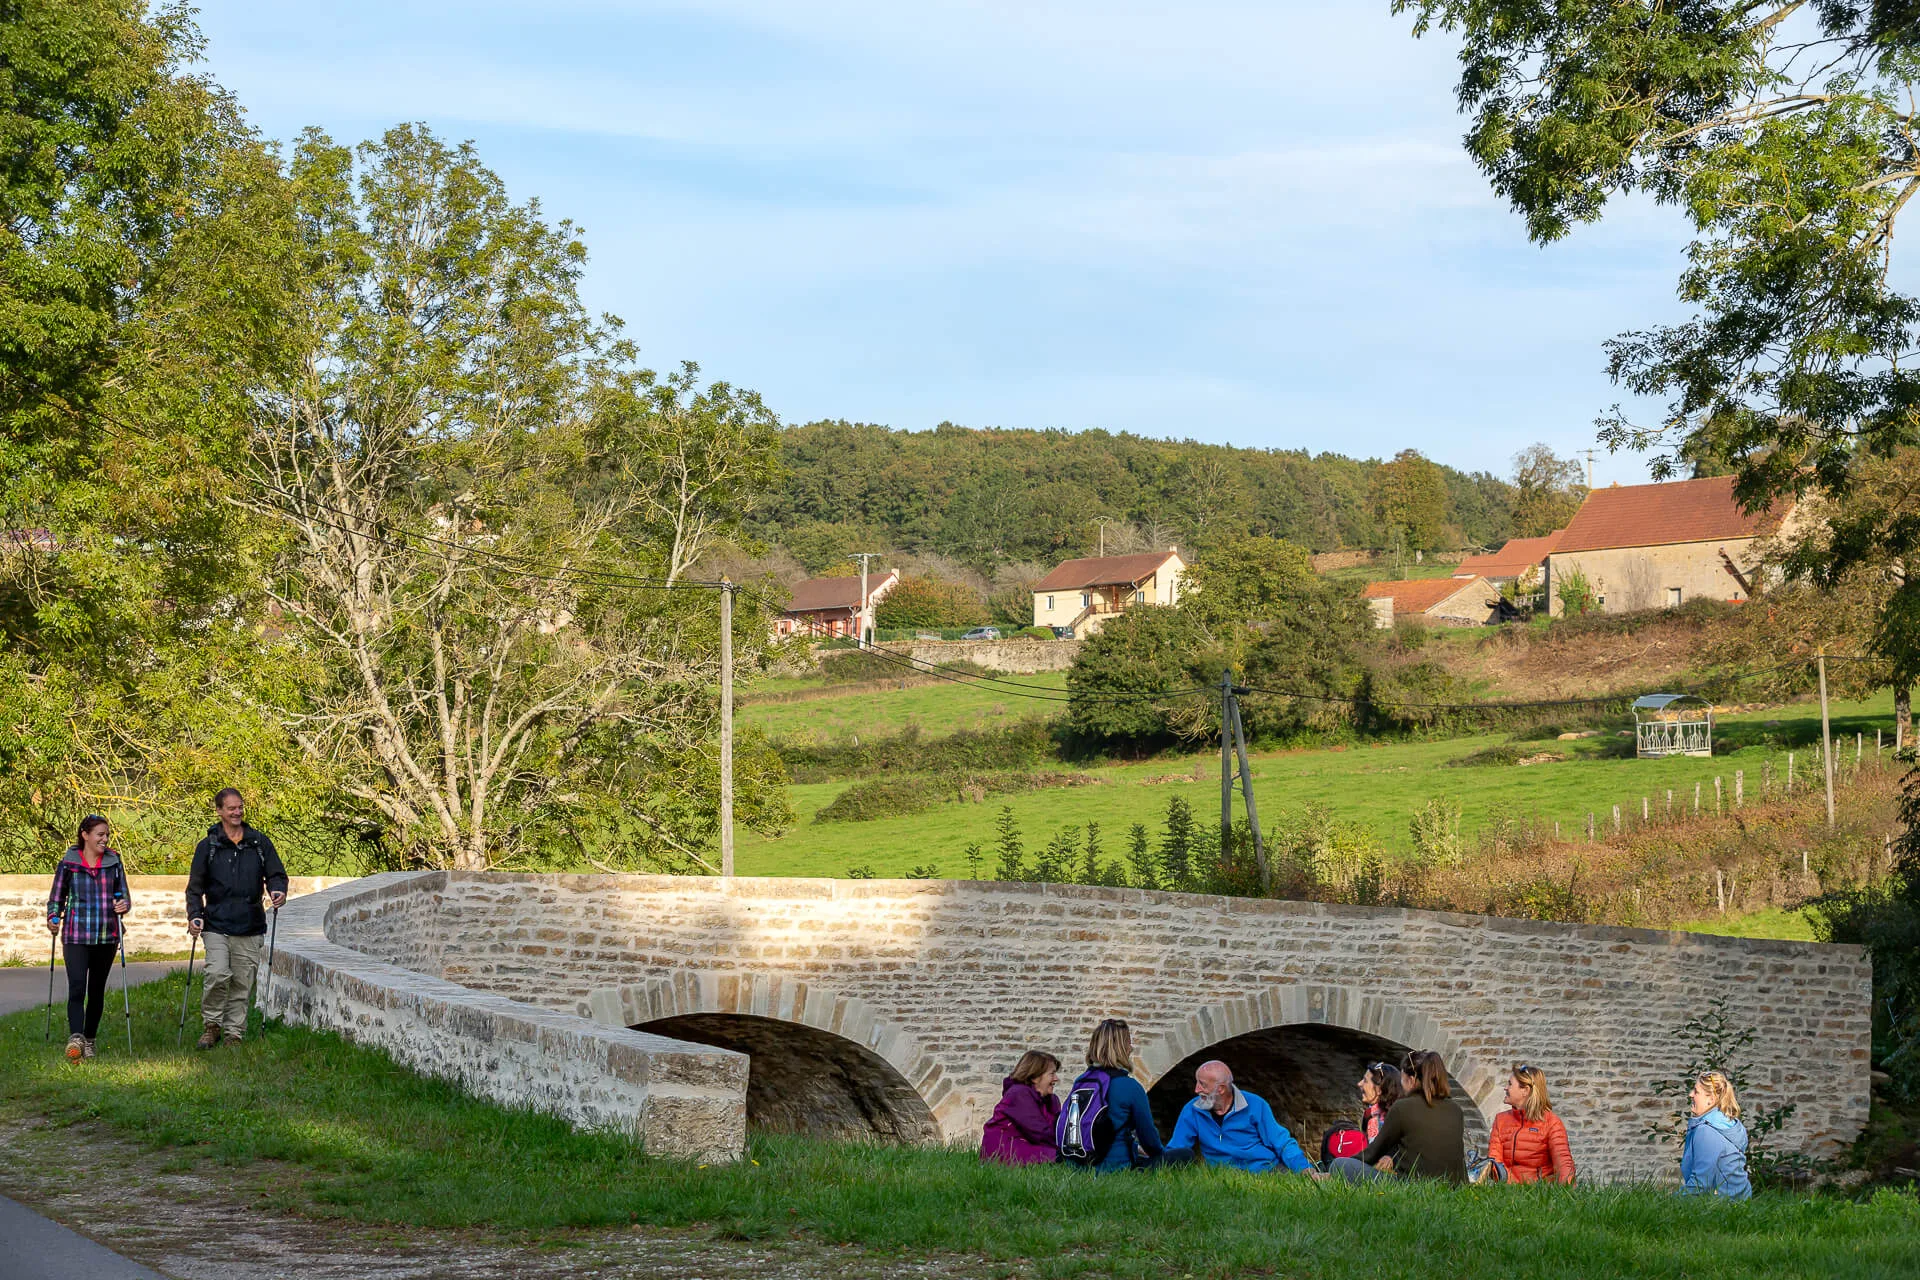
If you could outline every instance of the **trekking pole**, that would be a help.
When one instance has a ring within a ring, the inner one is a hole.
[[[54,958],[59,936],[55,933],[50,936],[49,977],[49,991],[45,1024],[45,1029],[43,1033],[43,1043],[50,1043],[50,1039],[54,994]]]
[[[275,947],[277,936],[277,919],[279,907],[275,906],[271,910],[269,937],[269,949],[266,966],[265,989],[261,997],[262,1027],[263,1035],[266,1028],[266,1021],[270,1007],[270,997]]]
[[[120,931],[120,953],[123,993],[123,1010],[125,1014],[129,1057],[134,1056],[133,1035],[130,1008],[129,978],[126,955],[124,926]]]
[[[179,1048],[183,1043],[184,1029],[192,982],[192,973],[195,950],[197,946],[198,935],[190,935],[190,951],[189,962],[186,972],[186,982],[184,986],[176,1044]]]

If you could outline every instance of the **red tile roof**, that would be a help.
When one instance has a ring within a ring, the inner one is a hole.
[[[1511,539],[1497,551],[1465,558],[1455,572],[1455,576],[1464,577],[1477,575],[1492,578],[1516,578],[1543,563],[1548,555],[1555,550],[1565,530],[1558,530],[1544,537]]]
[[[857,609],[860,605],[860,576],[854,576],[810,579],[797,584],[792,590],[786,612],[790,614],[836,609]],[[897,575],[895,571],[870,574],[868,578],[868,595],[876,599],[885,587],[890,587]]]
[[[1121,556],[1073,559],[1064,562],[1033,586],[1034,591],[1053,591],[1122,584],[1135,585],[1151,576],[1178,553],[1170,551]]]
[[[1391,598],[1395,614],[1423,613],[1441,604],[1453,596],[1483,580],[1476,576],[1464,578],[1449,577],[1444,578],[1374,582],[1365,586],[1364,598],[1373,599]]]
[[[1554,553],[1561,553],[1767,536],[1775,532],[1794,504],[1785,497],[1765,511],[1747,514],[1733,497],[1733,476],[1718,477],[1631,486],[1615,486],[1591,491],[1564,531]]]

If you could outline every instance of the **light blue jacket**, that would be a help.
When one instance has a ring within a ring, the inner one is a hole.
[[[1287,1129],[1278,1122],[1265,1100],[1235,1086],[1235,1098],[1226,1115],[1218,1117],[1195,1096],[1181,1111],[1167,1146],[1171,1151],[1197,1147],[1200,1156],[1210,1164],[1224,1164],[1252,1172],[1267,1172],[1282,1164],[1296,1173],[1314,1167]]]
[[[1682,1194],[1715,1194],[1737,1200],[1746,1200],[1753,1194],[1746,1166],[1749,1135],[1744,1125],[1715,1108],[1689,1119],[1682,1155]]]

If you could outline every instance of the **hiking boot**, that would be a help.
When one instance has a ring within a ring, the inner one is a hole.
[[[70,1036],[66,1049],[66,1056],[69,1061],[78,1062],[85,1056],[86,1044],[85,1036],[75,1034]]]
[[[222,1034],[221,1029],[215,1024],[206,1024],[202,1034],[196,1042],[196,1048],[200,1050],[209,1050],[215,1047],[220,1043]]]
[[[227,1033],[223,1038],[223,1043],[228,1046],[236,1046],[243,1043],[243,1037],[238,1034]]]
[[[83,1058],[90,1059],[96,1056],[95,1038],[88,1038],[84,1041]]]

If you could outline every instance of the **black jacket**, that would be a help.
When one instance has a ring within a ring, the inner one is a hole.
[[[264,834],[247,825],[238,844],[227,838],[220,824],[215,823],[194,851],[186,892],[186,909],[189,920],[201,918],[207,931],[229,936],[257,936],[267,932],[266,915],[262,903],[263,892],[286,892],[289,879],[272,841]]]

